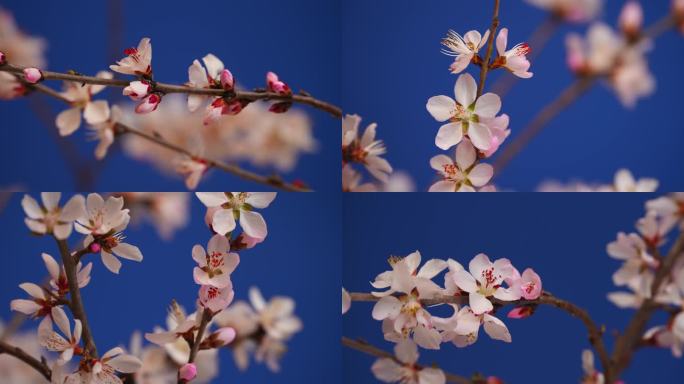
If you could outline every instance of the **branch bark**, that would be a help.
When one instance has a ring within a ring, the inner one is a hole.
[[[14,357],[22,361],[27,364],[33,368],[49,381],[51,380],[52,372],[51,370],[44,361],[41,361],[33,357],[20,348],[12,345],[4,341],[0,340],[0,354],[6,354]]]
[[[88,321],[86,313],[83,304],[78,283],[75,258],[71,255],[68,245],[65,240],[60,240],[55,238],[58,244],[61,257],[67,277],[70,295],[70,303],[69,307],[74,317],[80,320],[82,325],[82,335],[85,346],[85,354],[93,358],[98,358],[97,350]]]
[[[342,112],[340,108],[334,105],[307,95],[300,94],[284,95],[259,90],[249,91],[240,91],[236,90],[234,96],[221,89],[195,88],[184,85],[179,85],[156,82],[152,83],[154,91],[165,93],[175,93],[194,94],[219,97],[226,97],[231,96],[235,99],[239,99],[251,101],[261,100],[268,101],[272,100],[279,101],[289,101],[300,104],[307,105],[326,112],[337,118],[342,118]],[[88,84],[95,84],[121,88],[129,86],[130,81],[121,79],[107,79],[90,76],[41,70],[44,80],[58,80],[71,81]],[[9,64],[0,66],[0,71],[3,71],[22,75],[24,67]]]
[[[191,350],[189,355],[188,364],[194,363],[202,341],[203,337],[208,325],[212,318],[212,314],[208,309],[204,309],[202,312],[200,323],[195,339],[191,346]],[[187,382],[187,381],[179,377],[178,382],[179,384],[183,384]]]
[[[373,356],[381,358],[389,358],[402,365],[405,364],[400,361],[392,354],[363,341],[355,340],[343,336],[341,340],[343,346],[360,351]],[[447,382],[461,384],[479,384],[465,377],[445,372],[444,372]],[[423,368],[426,366],[416,364],[416,368]]]
[[[481,67],[479,82],[477,92],[477,97],[481,96],[483,92],[486,79],[489,70],[490,60],[492,56],[494,47],[494,39],[497,29],[499,25],[499,16],[500,0],[495,0],[492,22],[490,28],[490,34],[488,38],[487,52]]]

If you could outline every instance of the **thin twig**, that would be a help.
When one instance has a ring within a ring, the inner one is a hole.
[[[204,309],[202,312],[200,323],[195,339],[192,343],[188,361],[188,364],[194,363],[198,352],[199,352],[201,343],[208,325],[212,318],[212,315],[209,309]],[[187,382],[179,377],[177,382],[180,384],[186,383]]]
[[[481,68],[479,82],[477,92],[477,97],[481,96],[483,92],[486,78],[488,73],[490,61],[493,52],[494,46],[494,37],[496,33],[499,23],[499,14],[500,0],[495,0],[494,10],[490,30],[490,34],[488,40],[488,44],[485,58]]]
[[[153,82],[154,91],[165,93],[178,93],[202,95],[220,97],[228,97],[235,99],[250,101],[264,100],[287,101],[307,105],[326,112],[337,118],[342,118],[342,112],[340,108],[336,106],[308,95],[295,94],[289,95],[284,95],[260,90],[248,91],[237,90],[233,93],[229,93],[222,89],[198,88],[181,85]],[[77,74],[64,73],[41,70],[42,76],[44,80],[59,80],[72,81],[80,83],[103,85],[113,87],[127,87],[131,81],[120,79],[109,79]],[[10,64],[6,64],[0,67],[1,71],[17,74],[23,73],[23,67]]]
[[[355,340],[343,336],[341,340],[342,345],[365,353],[380,358],[388,358],[393,360],[399,364],[403,365],[404,363],[400,361],[392,354],[363,341]],[[474,384],[474,382],[465,377],[445,372],[444,372],[447,382],[461,384]],[[414,366],[420,370],[426,367],[415,363]]]
[[[0,354],[6,354],[14,357],[22,361],[27,364],[33,368],[49,381],[51,380],[52,372],[50,368],[43,362],[33,357],[20,348],[9,344],[7,342],[0,340]]]
[[[85,345],[85,350],[86,354],[93,358],[98,358],[97,350],[88,321],[81,297],[76,268],[76,263],[70,252],[69,248],[65,240],[60,240],[55,238],[58,244],[62,260],[66,274],[69,288],[71,305],[69,307],[75,318],[80,320],[82,325],[82,334]]]
[[[157,135],[149,134],[119,122],[117,122],[116,127],[117,134],[128,134],[135,135],[149,141],[157,144],[175,152],[205,163],[209,167],[216,168],[244,179],[287,191],[302,192],[310,191],[308,188],[283,181],[279,176],[263,176],[253,172],[248,171],[236,165],[226,163],[216,160],[201,157],[184,148],[169,142]],[[61,94],[53,89],[42,84],[36,84],[29,86],[32,88],[67,103],[71,102]]]
[[[617,379],[625,368],[630,364],[632,356],[638,345],[648,321],[658,306],[655,300],[663,285],[671,275],[672,270],[677,261],[684,253],[684,232],[682,232],[673,245],[657,271],[654,278],[650,297],[646,298],[632,318],[625,330],[616,340],[611,360],[615,368],[610,373],[613,380]],[[606,379],[609,378],[607,374]]]
[[[568,301],[558,298],[547,292],[543,292],[541,296],[535,300],[502,301],[494,298],[490,299],[497,309],[509,305],[519,306],[522,305],[546,305],[558,308],[570,314],[571,316],[579,318],[586,327],[589,334],[589,341],[595,348],[603,366],[607,367],[609,363],[609,356],[602,337],[603,333],[602,328],[595,323],[587,311],[579,307]],[[425,307],[442,304],[463,304],[467,303],[467,296],[452,296],[444,295],[435,297],[431,299],[424,299],[420,301]],[[350,294],[352,301],[376,302],[381,298],[368,293],[359,293],[355,292]]]

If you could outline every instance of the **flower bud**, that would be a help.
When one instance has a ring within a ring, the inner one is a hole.
[[[6,56],[3,51],[2,53],[0,50],[0,65],[2,65],[6,64]]]
[[[101,248],[101,245],[97,243],[92,243],[90,246],[90,250],[92,253],[96,253],[100,252]]]
[[[123,95],[128,96],[133,100],[141,100],[147,96],[151,88],[150,83],[146,81],[132,81],[128,86],[123,89]]]
[[[25,79],[28,83],[35,84],[39,82],[42,78],[43,76],[40,70],[36,68],[25,68],[23,71]]]
[[[193,363],[188,363],[184,365],[179,369],[179,375],[180,379],[187,381],[190,381],[194,379],[197,375],[197,368],[195,364]]]
[[[229,344],[235,340],[236,336],[236,332],[234,328],[229,327],[221,328],[212,335],[219,344],[218,346],[224,346]]]
[[[640,33],[643,22],[643,11],[641,5],[636,1],[628,1],[622,8],[619,18],[619,24],[621,29],[626,36],[631,39],[636,39]]]
[[[520,306],[522,307],[517,307],[511,310],[507,315],[508,318],[517,319],[521,319],[526,318],[532,315],[534,311],[533,307],[529,306]]]
[[[268,91],[284,95],[289,95],[292,93],[288,85],[283,82],[279,80],[278,76],[273,72],[268,72],[266,77],[267,87]]]
[[[155,111],[161,102],[162,98],[161,94],[157,93],[152,93],[144,98],[142,102],[135,107],[135,112],[141,114],[149,113]]]
[[[228,69],[224,69],[220,74],[220,78],[221,84],[224,90],[228,91],[232,91],[234,88],[234,78],[232,74]]]

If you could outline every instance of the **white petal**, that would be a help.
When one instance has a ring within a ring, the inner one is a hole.
[[[417,346],[414,342],[409,339],[405,339],[396,345],[394,349],[397,357],[401,362],[409,364],[415,363],[418,359],[418,350]]]
[[[203,95],[194,94],[190,94],[189,96],[188,94],[188,108],[190,112],[193,112],[197,110],[207,97]]]
[[[31,300],[20,299],[16,299],[11,301],[10,306],[11,310],[19,312],[28,315],[32,315],[43,307]]]
[[[60,221],[73,221],[85,215],[85,198],[81,195],[75,195],[68,201],[62,209],[60,216]]]
[[[41,197],[43,204],[48,211],[53,211],[58,205],[59,201],[61,197],[61,193],[59,192],[41,192]]]
[[[396,363],[393,359],[387,358],[378,359],[372,366],[371,369],[376,378],[387,383],[393,383],[398,382],[402,379],[403,375],[403,371],[401,366]]]
[[[116,274],[118,274],[122,264],[120,260],[108,252],[102,251],[101,254],[102,261],[106,268],[112,272]]]
[[[188,74],[189,80],[194,86],[199,87],[203,87],[208,86],[207,74],[205,69],[202,66],[198,60],[194,60],[191,66],[188,67]]]
[[[484,322],[483,326],[486,332],[492,339],[499,340],[506,342],[511,342],[511,336],[506,326],[502,321],[495,317],[487,314],[484,314]]]
[[[468,133],[468,137],[472,140],[472,144],[477,148],[483,151],[488,150],[491,146],[492,139],[492,135],[491,131],[487,125],[480,123],[471,121],[469,124]]]
[[[446,383],[446,377],[444,373],[441,369],[428,367],[421,370],[418,374],[418,384],[442,384]]]
[[[21,202],[24,211],[29,218],[34,219],[39,219],[44,217],[44,213],[40,206],[34,198],[28,195],[24,195],[24,196]]]
[[[431,349],[436,350],[440,349],[441,337],[440,333],[435,329],[429,329],[423,326],[419,326],[414,329],[414,339],[417,344],[421,347],[425,349]]]
[[[468,292],[473,292],[477,291],[478,287],[475,278],[467,271],[464,270],[454,271],[453,280],[456,285],[462,290]]]
[[[195,194],[198,198],[205,206],[210,207],[216,207],[228,202],[228,198],[224,192],[196,192]]]
[[[485,185],[489,182],[493,175],[493,167],[488,164],[480,163],[475,166],[468,174],[468,178],[472,184],[476,187],[480,187]]]
[[[435,139],[436,146],[443,150],[447,150],[453,146],[461,142],[463,135],[463,130],[461,122],[454,122],[442,125],[439,130]]]
[[[142,363],[138,358],[131,355],[120,355],[113,358],[107,362],[107,365],[113,367],[116,371],[124,373],[134,373],[139,370],[142,365]]]
[[[112,248],[113,253],[120,257],[130,260],[137,261],[143,261],[143,256],[141,252],[138,247],[125,243],[119,243],[116,247]]]
[[[459,169],[464,170],[470,168],[476,159],[476,152],[473,146],[470,141],[465,140],[458,145],[456,149],[456,162]]]
[[[372,311],[372,315],[373,319],[378,320],[382,320],[386,318],[395,317],[399,312],[401,308],[401,303],[396,297],[392,296],[386,296],[379,300],[374,306]]]
[[[447,165],[451,165],[453,164],[453,160],[448,156],[444,155],[437,155],[433,157],[432,157],[430,161],[430,166],[431,164],[432,169],[439,171],[440,173],[444,173],[444,166]]]
[[[70,108],[59,113],[56,119],[56,125],[58,129],[61,136],[67,136],[71,134],[78,129],[81,123],[81,110],[78,108]]]
[[[454,100],[447,96],[439,95],[430,98],[427,103],[426,107],[430,114],[439,122],[443,122],[449,119],[454,116],[456,104]]]
[[[240,216],[240,224],[246,234],[250,236],[250,237],[262,239],[267,236],[267,226],[263,218],[260,214],[256,212],[246,211],[241,211]]]
[[[203,267],[207,265],[206,257],[206,253],[204,249],[201,245],[194,245],[192,249],[192,255],[193,259],[197,262],[200,267]]]
[[[455,192],[455,190],[456,184],[452,181],[442,180],[444,181],[439,181],[431,185],[429,189],[429,192]]]
[[[57,239],[64,240],[68,238],[72,232],[73,228],[73,224],[71,223],[68,223],[64,224],[59,224],[55,225],[53,229],[53,233]]]
[[[224,68],[223,62],[214,55],[210,53],[203,57],[203,61],[207,69],[209,75],[213,80],[217,77]]]
[[[48,271],[50,275],[53,280],[57,280],[59,278],[61,267],[60,269],[60,264],[58,264],[56,260],[50,255],[46,253],[42,253],[42,258]]]
[[[59,307],[53,307],[51,313],[52,318],[55,323],[62,332],[67,338],[67,339],[71,339],[71,333],[69,321],[67,316],[63,309]]]
[[[277,194],[276,192],[251,192],[245,201],[252,206],[256,208],[260,208],[260,209],[268,207],[272,201],[276,198]]]
[[[469,302],[470,306],[475,314],[482,314],[491,311],[493,307],[492,303],[483,295],[477,292],[469,292]]]
[[[41,287],[36,284],[32,283],[23,283],[19,285],[19,287],[32,297],[38,299],[46,300],[46,296],[44,291]]]
[[[212,220],[212,227],[215,232],[221,235],[224,235],[234,230],[236,226],[234,215],[232,210],[220,209],[213,214]]]
[[[506,28],[502,28],[499,33],[496,40],[496,44],[497,50],[499,55],[502,56],[505,54],[506,50],[507,43],[508,29]]]
[[[83,116],[87,123],[92,125],[102,123],[108,120],[110,115],[110,111],[108,103],[106,100],[97,100],[99,101],[90,102],[86,104],[84,111]]]
[[[454,90],[457,102],[466,108],[475,102],[477,93],[477,85],[474,78],[468,73],[464,73],[459,76],[456,82]]]
[[[417,276],[422,278],[431,279],[441,272],[447,268],[447,262],[443,260],[437,259],[432,259],[427,261],[419,271]]]
[[[501,100],[499,96],[493,93],[487,93],[478,98],[475,107],[475,112],[479,117],[492,118],[500,111],[501,107]]]

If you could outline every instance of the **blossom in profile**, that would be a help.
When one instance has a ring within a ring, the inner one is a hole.
[[[138,371],[142,367],[142,362],[135,356],[125,354],[123,348],[117,347],[108,351],[99,359],[83,360],[76,372],[66,376],[65,383],[82,383],[105,384],[120,384],[122,382],[117,373],[132,374]],[[53,376],[53,382],[61,382],[60,380],[55,381]]]
[[[371,369],[376,378],[382,382],[391,383],[414,384],[442,384],[446,383],[446,378],[444,373],[441,369],[429,367],[421,367],[416,364],[419,356],[417,345],[410,338],[395,345],[394,349],[396,358],[383,358],[379,359],[372,365]]]
[[[52,320],[57,326],[62,333],[61,334],[53,330],[52,326],[52,322],[46,322],[42,323],[38,331],[38,336],[40,344],[48,350],[61,353],[57,364],[63,364],[69,362],[75,354],[81,352],[79,344],[80,344],[82,329],[81,321],[77,319],[74,322],[73,333],[67,315],[61,307],[53,307],[51,313]]]
[[[389,162],[380,156],[386,154],[386,148],[383,142],[375,139],[377,124],[373,123],[368,126],[361,137],[359,139],[359,125],[361,121],[361,117],[357,115],[346,115],[343,120],[342,125],[342,142],[343,164],[348,164],[354,162],[364,165],[368,172],[377,179],[382,182],[387,182],[389,179],[389,175],[393,170]]]
[[[496,40],[496,45],[499,56],[494,62],[494,67],[502,67],[507,69],[514,75],[521,78],[531,78],[534,74],[529,71],[530,63],[526,56],[531,52],[530,46],[526,43],[520,43],[507,50],[508,34],[508,28],[502,28],[499,33]]]
[[[152,46],[149,38],[142,38],[136,48],[128,48],[124,50],[125,57],[119,61],[114,65],[110,65],[111,70],[119,73],[133,75],[144,76],[148,76],[152,74],[151,62],[152,58]]]
[[[471,30],[462,36],[453,30],[448,30],[447,37],[442,40],[442,44],[445,48],[441,52],[454,58],[454,62],[449,68],[452,74],[457,74],[463,71],[471,62],[486,43],[490,33],[487,29],[483,36],[477,30]]]

